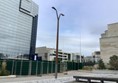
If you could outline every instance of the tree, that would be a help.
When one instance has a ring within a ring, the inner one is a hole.
[[[106,68],[102,59],[101,60],[100,59],[98,63],[99,69],[106,69]]]
[[[110,61],[109,62],[111,69],[116,70],[118,70],[118,56],[114,55],[110,57]]]
[[[10,74],[11,73],[7,70],[6,69],[7,64],[6,61],[3,61],[1,65],[2,67],[0,71],[0,76],[6,76]]]

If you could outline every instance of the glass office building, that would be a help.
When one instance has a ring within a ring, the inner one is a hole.
[[[19,55],[25,55],[23,54],[32,55],[36,52],[35,51],[36,38],[37,28],[38,12],[38,6],[31,0],[0,0],[0,53],[1,53],[8,56],[13,57],[15,57]]]

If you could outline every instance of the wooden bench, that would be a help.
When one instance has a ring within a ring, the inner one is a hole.
[[[97,80],[101,82],[99,83],[104,83],[104,81],[110,81],[118,83],[118,77],[116,78],[114,78],[110,77],[112,78],[108,77],[99,77],[87,76],[73,76],[73,78],[75,78],[77,82],[83,81],[79,79],[83,79],[88,80],[85,82],[90,83],[92,83],[91,79],[92,80]],[[94,81],[94,83],[95,83],[95,82]]]

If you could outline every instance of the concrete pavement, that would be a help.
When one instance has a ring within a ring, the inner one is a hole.
[[[73,76],[81,75],[83,75],[86,76],[84,75],[89,76],[105,76],[109,77],[107,76],[112,77],[118,77],[118,71],[116,71],[114,72],[113,70],[113,74],[112,71],[108,71],[105,70],[104,73],[101,71],[96,70],[98,71],[87,71],[79,70],[77,71],[69,71],[67,75],[64,75],[64,73],[59,73],[58,75],[58,79],[55,79],[55,78],[54,74],[50,74],[39,76],[26,76],[18,77],[20,76],[16,77],[8,78],[0,79],[0,83],[85,83],[83,82],[74,82],[75,78],[74,80]],[[112,83],[110,82],[105,82],[108,83]],[[110,72],[112,73],[108,73]],[[106,74],[105,72],[106,71]]]

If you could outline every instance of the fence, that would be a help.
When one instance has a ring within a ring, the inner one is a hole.
[[[53,61],[36,61],[22,60],[6,60],[7,65],[6,69],[11,72],[9,73],[12,75],[39,75],[53,73],[55,72],[55,62]],[[82,69],[83,65],[81,63],[69,62],[58,62],[58,72],[68,71],[71,70],[75,70]],[[1,63],[5,60],[0,60],[0,64]]]

